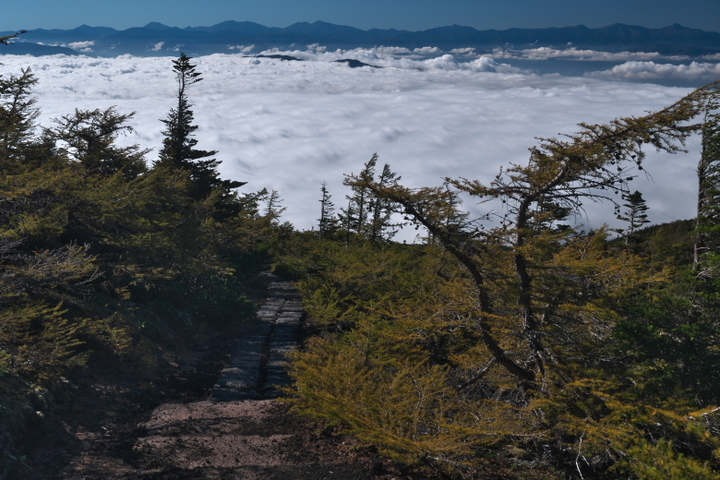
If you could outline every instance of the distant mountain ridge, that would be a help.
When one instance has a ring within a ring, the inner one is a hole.
[[[558,28],[483,30],[455,25],[420,31],[385,29],[366,30],[319,21],[313,23],[299,22],[284,28],[270,27],[247,21],[226,21],[209,27],[170,27],[157,22],[124,30],[83,25],[72,30],[38,29],[21,36],[10,50],[33,50],[34,54],[59,53],[58,47],[68,54],[67,49],[95,55],[166,55],[181,49],[191,55],[231,52],[234,47],[254,45],[257,49],[318,44],[333,48],[371,47],[380,45],[413,48],[432,46],[444,49],[471,47],[482,50],[502,46],[525,48],[530,45],[564,47],[568,45],[606,50],[654,51],[665,54],[703,55],[720,52],[720,33],[687,28],[677,24],[655,29],[621,24],[592,29],[582,25]]]

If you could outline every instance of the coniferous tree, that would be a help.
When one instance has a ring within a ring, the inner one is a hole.
[[[286,208],[281,206],[283,201],[279,193],[275,190],[269,191],[271,192],[266,192],[265,199],[266,204],[264,212],[264,217],[268,219],[272,222],[276,222],[277,220],[286,209]]]
[[[369,237],[371,241],[388,240],[397,232],[397,226],[390,223],[392,215],[395,211],[393,204],[388,199],[374,196],[370,200],[372,216],[369,227]],[[387,188],[397,184],[401,177],[391,170],[389,165],[385,164],[377,182],[383,188]]]
[[[118,136],[132,130],[125,122],[133,116],[116,113],[115,109],[77,110],[36,133],[37,112],[31,90],[36,80],[28,68],[15,76],[0,75],[0,310],[0,453],[0,477],[6,477],[23,439],[40,430],[41,417],[20,415],[37,395],[42,395],[43,415],[62,412],[58,405],[74,396],[65,379],[71,369],[92,364],[96,354],[109,361],[146,358],[160,339],[173,337],[172,345],[191,339],[202,323],[221,326],[225,321],[251,315],[252,304],[243,297],[241,280],[255,275],[267,262],[266,248],[282,229],[270,224],[257,208],[258,194],[241,196],[229,191],[239,182],[222,182],[212,168],[198,170],[191,157],[179,157],[188,163],[173,165],[168,154],[166,167],[144,173],[143,151],[134,146],[121,148],[115,144]],[[276,191],[266,197],[270,217],[282,211]],[[132,368],[149,375],[150,363],[132,361]],[[187,99],[181,87],[179,105],[187,107]],[[192,127],[192,117],[184,116],[188,126]],[[1,44],[11,37],[0,37]]]
[[[163,147],[160,152],[158,165],[171,167],[177,169],[191,168],[193,160],[209,157],[216,154],[216,151],[202,151],[194,149],[197,142],[192,136],[199,126],[193,124],[194,116],[187,94],[187,89],[192,85],[202,80],[201,73],[195,71],[196,65],[190,64],[190,59],[183,52],[178,59],[173,61],[173,67],[178,85],[177,104],[170,112],[167,118],[163,122],[166,126],[165,137],[163,141]]]
[[[373,242],[390,239],[396,232],[397,225],[390,224],[391,217],[395,210],[393,202],[381,197],[374,195],[367,185],[371,183],[375,183],[383,188],[390,188],[396,185],[400,179],[396,172],[391,171],[389,164],[385,164],[381,173],[376,180],[376,170],[378,155],[374,154],[357,176],[351,175],[345,179],[344,184],[352,188],[353,194],[347,197],[349,202],[348,208],[341,211],[340,219],[347,229]]]
[[[322,198],[320,199],[321,209],[320,217],[318,220],[318,224],[319,238],[322,239],[333,233],[337,227],[337,219],[334,212],[334,205],[331,200],[331,196],[327,188],[327,183],[322,181],[321,188]]]
[[[20,75],[6,78],[0,77],[0,156],[2,160],[3,168],[17,168],[24,151],[31,142],[35,122],[40,112],[35,108],[36,100],[31,94],[31,90],[38,81],[29,68],[22,70]]]
[[[586,302],[599,292],[593,282],[587,282],[588,292],[579,292],[572,288],[559,288],[575,277],[562,268],[554,268],[564,248],[571,244],[598,244],[605,234],[601,231],[586,237],[566,228],[558,232],[557,223],[572,213],[581,211],[583,199],[612,199],[603,191],[628,192],[628,182],[633,178],[627,170],[632,166],[639,166],[645,155],[641,147],[646,143],[658,149],[672,153],[680,151],[682,143],[698,126],[683,125],[700,114],[710,93],[708,88],[696,91],[670,107],[641,118],[620,118],[607,125],[580,124],[582,131],[563,140],[544,139],[533,149],[527,166],[514,166],[498,175],[489,185],[468,179],[448,180],[449,187],[474,197],[480,202],[503,200],[509,213],[502,224],[482,233],[467,225],[448,229],[433,216],[438,209],[432,204],[438,199],[446,200],[441,187],[414,190],[395,185],[383,187],[360,176],[350,177],[347,182],[358,192],[363,186],[377,196],[391,200],[404,209],[405,214],[424,227],[466,268],[473,281],[478,301],[478,326],[484,344],[499,365],[518,379],[523,388],[542,389],[548,385],[549,366],[557,366],[563,355],[544,330],[564,324],[564,334],[585,338],[588,331],[575,331],[565,322],[574,315],[582,316],[578,307],[572,316],[560,311],[567,305]],[[518,323],[517,338],[522,338],[526,348],[522,357],[516,345],[509,349],[494,335],[492,324],[501,312]],[[503,286],[504,299],[515,296],[514,304],[500,308],[497,299],[493,299],[494,280],[499,278],[513,279]],[[488,273],[488,265],[498,268],[497,272]],[[509,284],[515,290],[510,295]],[[500,267],[501,257],[506,263]],[[599,263],[586,268],[597,268]]]
[[[628,223],[628,228],[621,230],[625,237],[625,242],[628,246],[632,240],[633,235],[637,229],[650,222],[646,213],[649,208],[644,199],[641,192],[636,190],[633,194],[628,193],[622,194],[622,199],[626,202],[622,205],[627,209],[622,213],[617,215],[617,218]]]
[[[105,177],[121,172],[126,179],[132,179],[147,171],[144,156],[150,151],[141,149],[136,145],[125,147],[118,147],[114,145],[119,135],[131,133],[135,130],[125,123],[135,114],[119,114],[113,106],[105,110],[80,110],[76,109],[74,114],[55,119],[56,127],[45,132],[50,138],[64,142],[66,146],[64,151],[84,166],[87,173]]]
[[[217,168],[221,161],[211,158],[219,152],[213,150],[209,151],[195,148],[198,141],[193,135],[198,128],[194,123],[194,116],[187,93],[188,88],[202,80],[201,73],[196,70],[196,66],[190,62],[191,58],[181,52],[180,58],[173,60],[173,69],[175,73],[178,86],[176,107],[171,110],[166,119],[161,121],[167,126],[164,132],[163,147],[160,152],[156,167],[164,167],[174,170],[186,170],[189,174],[193,184],[193,196],[197,199],[205,199],[214,189],[219,188],[226,193],[235,188],[242,186],[244,182],[225,180],[220,179]]]
[[[370,191],[366,185],[374,180],[376,166],[378,157],[375,153],[370,160],[365,164],[362,170],[357,177],[350,176],[344,181],[344,185],[348,185],[352,188],[353,194],[347,197],[348,201],[348,208],[341,211],[341,219],[349,233],[353,231],[357,234],[361,235],[365,233],[367,228],[368,220],[372,211],[370,207]],[[359,183],[350,180],[354,178],[360,179]]]
[[[12,43],[10,40],[17,37],[22,34],[27,33],[27,31],[26,30],[22,30],[18,32],[17,33],[3,36],[0,36],[0,44],[4,45],[8,45]]]
[[[354,229],[357,223],[356,217],[357,213],[356,206],[352,200],[353,199],[348,198],[348,203],[347,208],[341,209],[341,212],[338,217],[341,225],[344,232],[345,240],[346,245],[350,243],[351,236]]]
[[[305,284],[311,318],[328,330],[340,333],[313,341],[294,364],[300,408],[321,418],[342,422],[387,453],[414,463],[433,458],[446,465],[460,465],[455,459],[467,459],[488,439],[487,445],[517,445],[523,458],[532,457],[533,450],[543,457],[561,459],[571,451],[573,465],[582,478],[599,477],[611,466],[633,470],[656,463],[681,461],[672,449],[653,449],[660,437],[677,443],[677,451],[692,457],[690,464],[707,479],[717,474],[717,439],[701,425],[718,409],[688,415],[667,400],[668,389],[655,387],[673,377],[671,358],[678,357],[678,371],[708,372],[703,378],[714,378],[717,362],[695,345],[697,336],[716,345],[717,315],[707,315],[710,325],[679,321],[680,315],[667,315],[668,325],[648,322],[653,328],[643,330],[641,322],[626,322],[635,339],[654,335],[655,345],[668,346],[662,358],[649,347],[646,365],[631,363],[639,341],[617,350],[613,346],[618,323],[646,299],[652,304],[668,278],[632,252],[610,248],[607,229],[586,233],[562,224],[571,215],[581,213],[585,199],[617,201],[613,195],[630,192],[631,168],[641,166],[643,143],[671,153],[680,151],[684,140],[700,126],[691,122],[703,111],[709,89],[701,89],[667,108],[640,118],[623,118],[604,125],[581,124],[582,130],[563,139],[541,139],[526,166],[513,165],[488,184],[465,179],[451,180],[439,188],[407,188],[357,176],[346,179],[353,192],[394,201],[417,225],[425,227],[438,244],[403,250],[411,255],[399,274],[385,250],[359,244],[333,251],[326,242],[320,246],[324,254],[336,255]],[[469,221],[460,208],[460,193],[492,206],[501,201],[507,213],[498,222],[491,209],[483,223]],[[646,219],[640,194],[626,196],[635,225]],[[672,401],[698,400],[692,388],[686,397],[679,395]],[[681,299],[682,311],[690,311],[688,299]],[[656,385],[640,385],[643,375]],[[424,284],[436,275],[443,280]],[[634,450],[645,441],[648,449]]]
[[[697,207],[696,234],[694,254],[694,268],[700,274],[707,273],[703,259],[720,252],[720,100],[717,95],[709,101],[702,130],[702,149],[701,158],[697,167],[699,185]]]

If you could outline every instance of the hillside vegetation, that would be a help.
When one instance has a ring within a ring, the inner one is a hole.
[[[131,115],[114,110],[77,110],[39,129],[32,88],[36,80],[29,70],[0,78],[0,473],[27,468],[22,448],[28,434],[80,394],[72,380],[94,365],[118,366],[149,379],[171,353],[254,312],[248,296],[259,272],[273,264],[275,273],[297,280],[314,334],[292,361],[294,411],[337,425],[396,461],[449,478],[490,478],[502,468],[506,478],[548,478],[715,479],[720,471],[720,274],[718,269],[720,241],[718,84],[702,88],[659,112],[600,125],[581,124],[580,132],[561,139],[541,139],[526,165],[509,165],[489,184],[449,177],[441,187],[407,189],[387,164],[380,171],[376,155],[345,183],[353,190],[346,207],[337,212],[324,185],[318,230],[300,233],[278,220],[282,210],[277,192],[242,193],[241,183],[219,178],[217,152],[198,150],[188,89],[202,77],[184,54],[171,66],[177,77],[177,105],[168,113],[163,148],[154,162],[140,146],[119,147],[116,139],[130,130]],[[699,219],[647,228],[643,195],[630,189],[633,170],[644,168],[644,146],[679,153],[686,137],[703,135],[703,156],[687,166],[699,170]],[[606,227],[584,232],[570,222],[587,200],[612,202],[628,225],[619,235]],[[409,245],[392,242],[400,223],[426,233],[423,242]],[[486,218],[472,219],[461,207],[462,194],[489,206]]]
[[[11,468],[23,469],[24,442],[37,435],[48,418],[66,413],[76,395],[83,395],[73,380],[90,366],[107,371],[134,371],[138,378],[151,379],[172,361],[174,353],[254,313],[254,305],[247,296],[257,274],[268,264],[268,249],[280,230],[275,214],[263,206],[268,192],[238,193],[239,183],[220,180],[215,168],[219,162],[206,158],[216,153],[196,150],[191,108],[183,91],[167,121],[166,143],[159,160],[151,164],[146,150],[116,146],[117,137],[129,131],[132,114],[122,114],[114,110],[76,111],[58,119],[50,126],[35,128],[37,112],[31,90],[36,81],[30,70],[0,77],[0,478]],[[179,83],[192,66],[187,59],[176,67]]]
[[[622,118],[603,125],[580,124],[580,131],[563,139],[541,139],[526,165],[509,165],[489,184],[449,177],[443,187],[407,189],[388,165],[377,174],[377,155],[345,182],[353,189],[347,206],[336,216],[328,191],[322,186],[322,214],[318,234],[298,233],[279,265],[298,278],[309,316],[318,333],[294,359],[294,410],[342,426],[393,459],[457,478],[497,478],[499,464],[522,466],[531,479],[555,471],[558,478],[714,479],[720,471],[720,384],[720,332],[718,294],[718,166],[720,147],[715,84],[696,91],[663,110],[640,118]],[[700,175],[699,219],[646,228],[647,208],[640,192],[631,190],[633,171],[644,169],[644,145],[679,154],[685,139],[694,133],[703,135],[703,158],[692,160]],[[614,202],[617,216],[627,223],[620,235],[607,228],[585,231],[571,227],[572,216],[582,215],[584,201]],[[399,246],[391,241],[395,220],[422,228],[427,234],[424,244]],[[489,207],[486,217],[473,220],[461,207],[461,193]]]

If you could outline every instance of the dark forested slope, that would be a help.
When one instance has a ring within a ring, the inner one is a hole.
[[[240,183],[222,180],[215,169],[220,161],[208,158],[216,153],[199,150],[187,90],[180,90],[177,107],[168,114],[165,147],[159,160],[152,164],[146,151],[137,146],[119,147],[115,140],[131,129],[132,115],[114,110],[77,110],[41,128],[36,125],[37,112],[32,90],[36,80],[29,69],[0,77],[0,478],[10,469],[23,467],[24,442],[43,429],[42,425],[65,412],[79,392],[79,378],[102,365],[103,373],[129,372],[146,381],[168,366],[179,351],[252,314],[254,307],[248,296],[255,277],[267,262],[267,249],[279,229],[273,213],[259,213],[267,192],[239,193]],[[174,66],[179,82],[201,79],[186,56]]]

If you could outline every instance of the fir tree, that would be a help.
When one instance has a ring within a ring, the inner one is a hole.
[[[622,199],[626,202],[622,205],[627,209],[622,213],[618,214],[617,218],[628,223],[628,228],[619,231],[625,235],[625,241],[626,245],[630,245],[633,236],[636,230],[649,222],[647,213],[648,207],[642,195],[638,190],[631,194],[627,193],[622,195]]]
[[[45,131],[46,135],[55,140],[60,140],[66,145],[65,152],[84,166],[87,173],[105,177],[121,172],[126,179],[132,179],[147,171],[144,157],[148,150],[142,150],[136,145],[125,147],[118,147],[114,145],[119,135],[125,135],[135,130],[125,123],[133,117],[135,113],[125,114],[119,114],[113,106],[105,110],[80,110],[76,109],[74,114],[55,119],[56,127]]]
[[[38,81],[29,68],[22,70],[21,75],[4,78],[0,77],[0,154],[4,168],[18,167],[23,155],[23,151],[31,142],[33,131],[39,112],[35,107],[36,99],[31,96],[31,89]]]
[[[209,196],[212,191],[219,187],[226,193],[235,188],[242,186],[244,182],[221,180],[217,168],[221,161],[211,158],[219,152],[213,150],[209,151],[195,148],[198,141],[193,135],[198,128],[194,123],[194,114],[191,108],[187,93],[188,88],[202,80],[201,73],[196,70],[196,66],[190,62],[191,58],[181,52],[180,58],[173,60],[173,71],[175,72],[178,86],[176,107],[171,110],[166,119],[161,121],[167,126],[164,132],[163,147],[160,152],[156,167],[163,167],[175,170],[187,170],[193,183],[193,196],[197,199],[203,199]]]

